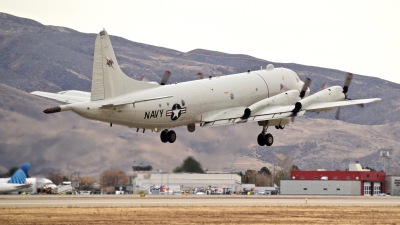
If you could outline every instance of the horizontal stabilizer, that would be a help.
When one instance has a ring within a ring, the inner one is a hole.
[[[89,102],[91,94],[88,92],[78,91],[74,90],[70,90],[68,91],[64,91],[56,93],[44,92],[37,91],[31,92],[31,94],[47,98],[56,100],[62,102],[70,103]]]

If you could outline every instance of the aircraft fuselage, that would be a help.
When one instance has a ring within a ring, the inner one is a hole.
[[[130,93],[112,98],[84,103],[77,104],[73,104],[71,110],[84,118],[132,127],[139,128],[157,130],[197,123],[201,123],[203,119],[214,114],[222,109],[230,109],[234,107],[246,107],[254,103],[281,93],[286,89],[295,90],[301,90],[303,83],[298,77],[296,73],[288,69],[280,68],[276,68],[271,70],[262,70],[224,76],[220,76],[198,80],[161,86],[141,91]],[[101,106],[116,102],[125,102],[159,97],[160,96],[172,96],[172,97],[105,108]]]

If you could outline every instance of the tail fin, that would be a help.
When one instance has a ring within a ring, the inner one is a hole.
[[[12,176],[8,182],[8,183],[17,184],[25,184],[28,173],[30,166],[30,164],[28,163],[24,163],[21,167],[21,168],[16,171]]]
[[[144,82],[137,81],[125,75],[119,66],[116,58],[107,32],[104,30],[98,33],[95,44],[93,67],[92,79],[91,96],[91,101],[101,100],[114,97],[131,92],[146,89],[157,87],[157,85]]]

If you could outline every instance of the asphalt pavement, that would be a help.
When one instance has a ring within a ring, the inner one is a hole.
[[[148,195],[144,198],[137,195],[44,195],[33,195],[29,196],[19,195],[0,195],[0,208],[11,207],[113,207],[120,206],[124,207],[135,206],[400,206],[400,197],[392,196],[286,196],[254,196],[236,195],[210,196],[204,195],[200,196],[192,195],[187,196],[183,195],[177,196],[174,195],[170,196]]]

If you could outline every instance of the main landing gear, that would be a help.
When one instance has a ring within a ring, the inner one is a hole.
[[[263,145],[270,146],[273,144],[274,140],[272,134],[266,132],[268,128],[268,127],[264,125],[263,126],[262,132],[258,135],[257,140],[257,141],[260,146],[265,146]]]
[[[168,143],[166,142],[173,143],[175,142],[177,137],[175,132],[172,130],[168,131],[167,129],[165,130],[163,130],[160,135],[160,138],[163,143]]]

